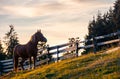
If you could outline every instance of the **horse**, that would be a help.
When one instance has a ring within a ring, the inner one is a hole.
[[[30,70],[31,68],[31,64],[32,62],[31,57],[33,57],[33,61],[34,67],[35,70],[35,65],[37,54],[38,48],[37,50],[37,45],[39,41],[42,42],[46,43],[47,41],[46,37],[41,33],[41,30],[37,31],[36,33],[32,35],[30,41],[28,43],[23,45],[19,44],[14,47],[13,55],[14,65],[14,71],[18,71],[17,70],[19,59],[20,56],[22,59],[20,63],[20,65],[23,71],[24,69],[23,64],[25,61],[25,60],[29,59],[30,65]]]

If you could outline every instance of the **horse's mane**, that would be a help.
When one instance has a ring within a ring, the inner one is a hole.
[[[41,30],[39,30],[34,34],[32,35],[29,42],[36,42],[36,35],[37,33],[41,33]]]
[[[35,35],[34,33],[31,37],[29,42],[35,42]]]

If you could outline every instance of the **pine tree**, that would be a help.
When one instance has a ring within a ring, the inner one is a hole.
[[[105,35],[118,31],[120,31],[120,0],[117,0],[114,5],[114,6],[113,10],[112,8],[108,9],[110,10],[102,16],[100,12],[98,13],[97,18],[93,18],[93,20],[89,23],[88,28],[88,36],[87,34],[85,38],[87,41],[87,39],[91,39],[93,35],[94,36],[100,36]],[[110,40],[116,39],[119,37],[117,36],[113,36],[115,37],[104,38],[106,39],[97,40],[97,42],[102,42]],[[85,49],[84,53],[87,53],[91,51],[91,48],[87,49]],[[89,45],[93,43],[89,41],[88,41],[84,44],[87,45]],[[105,44],[104,46],[106,49],[108,45],[106,46]],[[103,48],[101,47],[103,46],[99,46],[99,49]],[[117,43],[112,44],[115,45],[117,45]]]
[[[14,45],[15,47],[17,45],[19,41],[17,35],[17,34],[14,29],[14,26],[12,25],[8,26],[10,27],[10,31],[6,33],[4,39],[6,40],[4,42],[6,46],[6,53],[8,57],[8,58],[12,58],[13,54]]]
[[[113,16],[114,22],[116,25],[116,31],[120,30],[120,0],[117,0],[114,5]]]
[[[86,35],[85,39],[88,40],[86,39],[90,39],[94,37],[99,36],[106,35],[117,31],[115,29],[115,24],[113,20],[113,11],[110,7],[110,9],[107,13],[103,15],[99,12],[98,13],[97,18],[93,17],[93,20],[89,22],[88,29],[88,35]],[[117,37],[111,37],[109,38],[108,38],[97,40],[97,44],[99,42],[102,42],[114,39]],[[92,52],[94,50],[91,48],[87,48],[89,49],[85,49],[84,53]],[[87,41],[86,43],[85,41],[85,45],[89,45],[93,43],[91,41]],[[103,47],[104,46],[99,46],[99,49],[97,50],[101,50]],[[106,47],[109,45],[106,46],[105,44],[104,47]]]
[[[1,39],[0,42],[0,53],[3,53],[3,49]]]
[[[2,46],[2,43],[0,39],[0,60],[3,60],[7,58],[7,57],[4,52],[3,50],[4,50]]]

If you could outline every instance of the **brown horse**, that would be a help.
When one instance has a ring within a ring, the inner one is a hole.
[[[31,57],[33,57],[34,63],[34,67],[35,69],[35,65],[37,53],[38,49],[37,50],[37,45],[39,41],[42,42],[47,42],[47,40],[41,32],[42,31],[38,31],[33,35],[32,36],[30,40],[27,44],[23,45],[20,45],[20,44],[16,46],[15,45],[13,57],[14,57],[14,70],[17,71],[18,63],[18,58],[21,57],[22,59],[20,63],[20,65],[24,71],[23,63],[24,63],[26,59],[29,59],[30,63],[30,68],[31,70],[31,66],[32,60],[31,62]]]

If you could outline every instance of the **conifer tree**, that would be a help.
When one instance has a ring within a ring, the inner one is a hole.
[[[94,17],[93,16],[93,20],[89,22],[88,29],[88,35],[86,35],[85,39],[88,40],[86,39],[90,39],[94,37],[99,36],[106,35],[117,31],[115,29],[115,24],[113,20],[113,10],[110,8],[108,12],[103,15],[99,12],[98,13],[97,17],[96,18]],[[97,40],[97,44],[99,42],[102,42],[114,39],[117,37],[110,37],[112,38],[108,38]],[[91,48],[87,48],[89,49],[86,49],[84,53],[90,52],[94,50]],[[94,42],[88,41],[84,44],[86,45],[89,45],[93,43]],[[99,46],[99,49],[97,50],[101,50],[103,46]],[[107,47],[105,44],[104,47]]]
[[[120,30],[120,0],[117,0],[114,5],[113,16],[114,22],[116,25],[116,31],[119,30]]]
[[[7,58],[7,57],[4,52],[4,48],[3,50],[1,39],[0,42],[0,60],[3,60]]]
[[[14,26],[12,25],[8,26],[10,27],[10,31],[6,33],[4,39],[6,40],[4,42],[6,46],[6,53],[8,57],[8,58],[12,58],[13,54],[13,50],[14,48],[19,42],[17,35],[17,34],[14,29]]]

